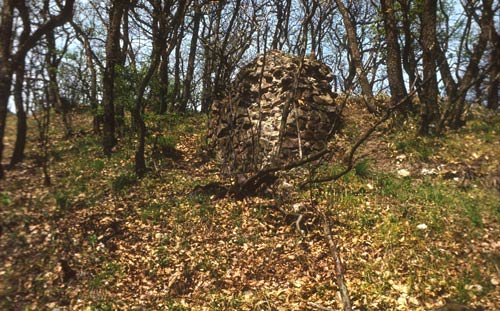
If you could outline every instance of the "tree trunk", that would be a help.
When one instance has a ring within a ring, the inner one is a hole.
[[[491,52],[490,58],[490,62],[491,66],[489,75],[490,77],[490,85],[488,90],[487,99],[487,108],[495,111],[499,109],[499,102],[500,80],[500,39],[497,33],[496,35],[497,39]]]
[[[16,115],[17,119],[16,130],[16,139],[14,148],[10,163],[11,168],[23,160],[26,143],[27,129],[27,122],[26,113],[24,105],[23,94],[25,74],[25,59],[19,59],[16,71],[16,78],[14,86],[14,100],[16,108]],[[20,35],[19,41],[23,45],[29,37],[31,31],[29,11],[24,3],[20,2],[17,6],[22,22],[23,30]]]
[[[3,139],[5,134],[6,120],[8,109],[8,103],[12,81],[13,68],[11,60],[11,40],[13,33],[12,26],[13,28],[13,20],[14,4],[12,0],[5,0],[1,9],[0,30],[0,179],[4,178],[3,164],[2,166],[4,144],[3,143]]]
[[[168,108],[169,74],[168,70],[169,68],[169,63],[168,56],[166,49],[164,49],[161,54],[161,61],[159,69],[159,77],[160,87],[159,91],[160,105],[158,113],[161,114],[165,114]]]
[[[458,97],[458,86],[456,82],[453,78],[445,53],[436,41],[436,59],[439,65],[440,73],[444,83],[448,99],[444,108],[440,114],[440,118],[438,123],[436,127],[436,133],[441,134],[445,128],[446,117],[447,118]]]
[[[34,47],[43,36],[55,28],[64,24],[72,18],[74,4],[75,0],[67,0],[58,15],[52,15],[50,19],[38,27],[34,32],[28,31],[25,40],[23,39],[14,56],[12,53],[12,37],[16,34],[13,30],[13,14],[15,5],[23,16],[27,9],[25,1],[4,0],[1,8],[0,17],[0,180],[4,175],[2,163],[4,147],[3,142],[5,131],[8,103],[12,81],[12,76],[18,65],[26,56],[30,49]],[[30,27],[30,23],[25,24],[25,18],[21,16],[23,19],[23,32]]]
[[[118,43],[118,59],[117,64],[120,68],[124,69],[125,67],[130,43],[129,36],[129,20],[128,13],[129,7],[126,3],[123,8],[122,16],[122,22],[123,27],[122,36],[123,46],[120,48]],[[123,101],[118,101],[114,103],[115,115],[115,124],[116,130],[121,137],[124,134],[125,126],[125,107]],[[118,73],[118,79],[122,79]],[[123,69],[119,72],[123,73]],[[120,32],[118,35],[120,36]]]
[[[102,115],[98,112],[98,108],[99,104],[97,97],[97,75],[96,64],[100,66],[101,70],[103,68],[102,63],[96,58],[95,54],[92,50],[88,34],[84,32],[82,28],[74,22],[70,21],[71,25],[75,31],[77,35],[77,39],[81,42],[84,48],[86,65],[90,72],[90,83],[89,90],[87,90],[87,94],[88,94],[93,116],[92,126],[94,134],[100,134],[100,127],[102,123]]]
[[[402,19],[404,38],[404,42],[402,51],[402,55],[403,67],[409,78],[409,85],[414,88],[415,86],[419,86],[421,82],[419,78],[416,73],[417,64],[416,63],[415,48],[414,50],[415,41],[412,34],[411,29],[413,22],[410,17],[410,7],[409,0],[400,0],[399,2],[401,6],[402,14]],[[411,88],[410,91],[414,91]]]
[[[276,12],[276,24],[271,45],[271,48],[274,49],[282,50],[285,43],[288,38],[288,30],[289,20],[291,8],[291,0],[285,0],[287,1],[279,0],[275,0],[274,3],[277,9]]]
[[[179,111],[180,90],[181,88],[181,69],[182,59],[181,52],[182,40],[184,36],[184,32],[181,28],[181,33],[179,39],[175,48],[175,54],[174,77],[174,81],[173,90],[171,96],[171,106],[175,111]]]
[[[18,65],[16,72],[16,78],[14,86],[14,100],[16,108],[16,115],[17,119],[16,130],[16,139],[13,153],[11,158],[10,165],[12,167],[19,163],[23,161],[24,157],[24,152],[26,143],[27,129],[27,125],[26,112],[24,108],[23,93],[23,89],[25,70],[25,66],[24,62]]]
[[[115,130],[115,122],[114,93],[115,67],[119,60],[119,52],[120,26],[124,8],[124,4],[120,1],[114,1],[109,12],[109,23],[106,41],[106,62],[103,80],[103,109],[104,113],[103,118],[103,151],[106,156],[110,157],[114,146],[116,145]]]
[[[62,53],[56,49],[56,44],[54,30],[50,30],[46,35],[47,49],[46,60],[49,78],[48,93],[51,105],[57,112],[61,114],[65,130],[65,137],[68,137],[72,135],[72,129],[70,115],[70,104],[65,101],[61,98],[59,85],[57,75],[62,58],[59,54],[63,55],[65,51]],[[46,18],[49,12],[45,12]]]
[[[482,15],[480,19],[479,24],[481,30],[477,42],[474,47],[471,54],[470,59],[465,72],[458,86],[458,98],[453,106],[454,108],[451,115],[450,126],[456,129],[464,125],[463,115],[465,110],[466,102],[466,96],[469,89],[475,84],[474,82],[479,76],[479,65],[490,38],[490,25],[494,23],[492,7],[492,0],[483,0],[482,2],[483,6]]]
[[[100,126],[102,122],[102,117],[98,111],[97,88],[97,72],[92,59],[92,53],[90,43],[87,38],[85,41],[85,47],[86,59],[87,65],[90,71],[91,76],[90,87],[90,103],[93,115],[93,133],[100,133]]]
[[[240,13],[241,5],[241,0],[234,0],[234,8],[231,13],[231,18],[227,27],[223,33],[226,35],[219,39],[218,34],[220,31],[222,7],[226,4],[221,2],[220,8],[221,12],[217,12],[217,19],[216,26],[214,30],[217,35],[214,39],[215,54],[211,54],[216,57],[216,65],[211,68],[215,70],[215,76],[212,89],[212,96],[217,99],[222,97],[225,95],[226,87],[230,82],[230,73],[233,69],[234,64],[232,63],[231,56],[235,57],[227,53],[227,49],[236,20]],[[222,40],[222,44],[218,42]]]
[[[381,0],[381,7],[386,35],[387,51],[387,70],[389,85],[391,93],[391,104],[396,104],[397,103],[407,96],[407,91],[404,82],[401,61],[401,55],[398,37],[398,32],[396,20],[394,12],[394,0]],[[408,109],[410,101],[407,101],[407,104],[402,109]]]
[[[351,19],[349,12],[341,0],[335,0],[339,10],[342,16],[345,29],[347,34],[350,54],[352,59],[353,65],[355,68],[358,79],[361,87],[362,93],[366,100],[365,102],[368,109],[371,113],[377,112],[376,107],[373,106],[374,98],[372,89],[363,66],[361,54],[357,38],[356,29],[355,25]]]
[[[187,111],[187,105],[191,97],[191,93],[192,89],[191,87],[194,74],[196,53],[197,49],[197,45],[199,34],[200,23],[202,15],[200,5],[198,0],[194,0],[194,22],[190,48],[188,63],[187,68],[186,77],[184,81],[183,90],[179,110],[183,112]]]
[[[149,67],[139,86],[135,103],[132,113],[135,123],[138,128],[138,143],[135,155],[135,172],[138,177],[142,177],[146,173],[145,148],[147,129],[142,114],[143,107],[142,102],[145,91],[153,75],[157,71],[160,61],[160,57],[167,44],[165,34],[169,32],[176,33],[179,26],[183,23],[186,7],[186,1],[180,1],[175,15],[168,26],[166,20],[161,17],[167,15],[171,8],[167,3],[162,9],[162,0],[154,0],[153,3],[153,47],[150,58],[151,62]]]
[[[418,132],[418,134],[424,136],[429,135],[432,127],[438,119],[438,88],[436,71],[437,69],[435,57],[436,45],[436,20],[437,0],[424,0],[421,15],[421,39],[423,59],[423,79],[426,84],[419,93],[421,106],[420,111],[420,122]]]
[[[11,70],[6,66],[0,66],[0,136],[1,140],[0,145],[0,178],[1,180],[4,176],[3,166],[1,162],[3,158],[3,154],[4,148],[3,139],[5,135],[6,121],[8,111],[7,104],[8,106],[8,101],[10,94],[10,89],[12,81],[12,74],[8,72]]]
[[[487,108],[496,111],[499,109],[499,104],[500,78],[500,34],[496,30],[494,23],[493,25],[494,20],[492,17],[489,27],[491,32],[491,41],[492,45],[490,57],[490,65],[489,78],[490,84],[487,95]]]

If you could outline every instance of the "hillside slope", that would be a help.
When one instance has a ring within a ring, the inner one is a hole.
[[[345,265],[347,285],[356,310],[431,310],[452,301],[492,311],[500,304],[500,188],[500,117],[476,109],[465,128],[438,138],[416,138],[412,122],[388,122],[360,149],[354,170],[336,182],[308,186],[301,190],[296,186],[315,174],[326,175],[341,169],[342,165],[337,159],[280,174],[283,182],[269,189],[267,196],[239,199],[221,196],[221,187],[231,182],[220,178],[216,162],[206,160],[204,149],[205,118],[201,116],[169,117],[161,120],[155,133],[179,151],[174,159],[161,155],[150,158],[150,173],[139,181],[133,173],[134,137],[123,137],[111,160],[103,157],[98,138],[89,132],[90,118],[84,114],[75,116],[76,135],[68,140],[63,139],[59,123],[52,129],[51,164],[52,187],[44,187],[42,173],[35,160],[36,143],[30,142],[27,161],[7,173],[7,179],[0,182],[0,250],[0,310],[320,310],[341,310],[335,281],[334,264],[322,230],[320,214],[325,214],[330,221],[333,239],[337,242]],[[340,155],[375,118],[352,104],[348,106],[343,134],[336,141]],[[10,115],[7,142],[7,149],[14,140],[14,119]]]

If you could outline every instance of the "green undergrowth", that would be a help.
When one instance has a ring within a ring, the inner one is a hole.
[[[2,235],[1,246],[11,251],[9,257],[5,256],[1,279],[9,288],[0,288],[0,309],[9,310],[21,305],[27,309],[60,309],[119,310],[123,309],[176,310],[304,310],[310,301],[332,309],[338,309],[333,261],[328,252],[318,211],[323,211],[328,217],[346,269],[346,278],[352,300],[359,310],[430,310],[448,300],[486,307],[493,305],[500,289],[494,284],[499,256],[494,244],[499,233],[500,209],[500,192],[487,182],[495,167],[500,165],[498,156],[500,121],[498,117],[472,118],[465,128],[440,137],[418,138],[409,124],[374,138],[383,148],[362,149],[353,169],[338,181],[298,189],[299,181],[287,180],[292,187],[281,192],[272,188],[266,196],[237,200],[231,197],[219,198],[210,192],[194,191],[210,183],[228,185],[229,181],[220,177],[215,161],[202,161],[200,154],[204,139],[206,117],[199,115],[174,115],[162,117],[147,115],[146,121],[150,130],[147,142],[148,173],[142,179],[134,174],[135,133],[127,131],[109,159],[102,154],[99,137],[90,133],[63,140],[55,130],[50,163],[53,187],[42,187],[39,167],[16,171],[12,183],[5,184],[0,193]],[[305,168],[300,180],[338,173],[344,168],[341,164],[323,162],[321,166]],[[77,274],[65,282],[60,260],[66,260]],[[83,116],[74,123],[76,127],[87,128],[90,119]],[[398,173],[402,168],[409,172],[406,177]]]
[[[332,185],[322,186],[312,192],[316,200],[323,202],[333,222],[341,225],[335,231],[346,238],[347,268],[361,273],[360,287],[361,293],[369,293],[373,298],[386,296],[390,291],[400,298],[397,302],[415,309],[421,301],[436,299],[472,304],[498,294],[498,288],[494,285],[497,255],[494,250],[494,239],[491,234],[498,234],[500,215],[500,198],[498,189],[483,182],[482,177],[489,176],[500,163],[498,152],[500,145],[498,137],[493,138],[490,134],[498,133],[499,125],[498,118],[487,121],[471,120],[467,127],[457,132],[451,132],[445,136],[432,138],[412,138],[403,133],[391,134],[395,140],[388,144],[393,147],[395,162],[393,167],[376,167],[374,158],[363,159],[356,164],[351,172]],[[398,175],[398,164],[412,173],[407,177]],[[437,168],[429,175],[419,173],[422,167]],[[341,170],[337,165],[324,169],[334,173]],[[385,302],[385,308],[397,308],[397,303]],[[396,158],[400,154],[405,154],[404,162]],[[469,174],[463,172],[468,169],[474,172]]]

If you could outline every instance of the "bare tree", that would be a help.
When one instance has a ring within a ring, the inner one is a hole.
[[[200,23],[202,16],[199,0],[194,0],[193,7],[194,12],[193,19],[193,27],[191,36],[191,40],[187,68],[186,76],[184,80],[183,89],[178,109],[180,111],[186,111],[188,102],[191,98],[192,88],[192,83],[194,75],[195,63],[199,33]]]
[[[106,52],[105,69],[103,77],[103,122],[103,150],[105,155],[109,157],[111,154],[113,148],[117,143],[115,135],[115,107],[114,103],[115,93],[114,86],[116,71],[116,65],[118,64],[120,56],[120,48],[119,44],[120,34],[120,27],[126,4],[124,1],[112,1],[111,7],[109,10],[109,21],[106,42]]]
[[[249,7],[251,6],[243,5],[241,0],[237,0],[230,4],[220,0],[217,4],[211,4],[208,9],[211,10],[206,16],[208,20],[204,21],[203,35],[200,39],[203,45],[204,51],[205,61],[202,74],[202,92],[201,97],[202,107],[202,111],[208,111],[212,101],[225,95],[233,73],[246,52],[253,42],[254,34],[257,30],[258,25],[256,21],[257,12],[263,8],[259,6]]]
[[[467,25],[462,36],[462,39],[458,53],[458,62],[457,67],[465,66],[462,74],[457,70],[455,80],[450,74],[449,66],[442,50],[436,49],[441,72],[444,80],[448,96],[437,123],[437,133],[442,132],[447,124],[453,128],[458,128],[464,125],[463,115],[465,111],[467,94],[471,87],[477,83],[487,73],[481,73],[479,65],[486,49],[488,43],[491,39],[491,26],[493,23],[493,17],[492,0],[483,0],[481,8],[476,8],[472,1],[466,2],[465,9],[467,20]],[[464,59],[465,38],[470,30],[472,20],[475,20],[479,26],[479,34],[472,49],[468,51],[467,63],[464,65],[459,61]],[[438,40],[435,38],[434,46],[438,46]],[[477,14],[476,11],[480,11],[481,15]]]
[[[489,24],[491,35],[490,67],[489,76],[489,86],[487,98],[487,107],[490,109],[495,111],[499,109],[499,105],[500,77],[500,35],[497,31],[494,24],[494,20],[492,17]],[[486,9],[490,9],[487,6]]]
[[[395,11],[394,6],[394,0],[381,0],[380,2],[385,32],[387,49],[387,73],[391,95],[391,101],[393,105],[406,97],[407,91],[404,82],[402,68],[401,55]]]
[[[58,50],[56,47],[56,37],[53,29],[45,35],[45,39],[47,47],[47,52],[45,56],[45,60],[47,65],[48,76],[50,82],[48,86],[48,97],[50,104],[54,107],[57,112],[61,114],[65,130],[65,136],[68,137],[72,135],[72,129],[70,117],[70,104],[68,100],[61,97],[58,78],[59,66],[69,45],[70,39],[68,35],[66,36],[64,46],[62,50]],[[42,14],[44,18],[48,18],[48,2],[45,2],[44,9]]]
[[[127,1],[124,5],[122,15],[121,25],[122,31],[119,30],[119,35],[121,39],[122,46],[118,45],[118,57],[117,64],[120,69],[117,75],[118,79],[127,79],[121,75],[127,70],[125,70],[127,59],[129,59],[133,69],[132,71],[135,72],[135,58],[132,52],[131,44],[129,34],[130,29],[129,26],[129,10],[131,4]],[[125,103],[122,101],[117,101],[114,103],[115,117],[115,126],[117,131],[119,135],[123,135],[123,133],[125,126]],[[115,93],[117,92],[115,89]]]
[[[420,18],[421,26],[421,37],[423,68],[423,78],[427,83],[426,87],[421,89],[419,96],[421,104],[420,115],[420,121],[418,133],[421,135],[429,135],[431,127],[435,122],[439,116],[438,103],[438,85],[436,71],[437,69],[435,56],[436,50],[436,22],[437,0],[424,0],[422,6]]]
[[[16,130],[16,140],[13,153],[10,162],[10,166],[13,166],[20,162],[24,159],[24,152],[26,144],[27,128],[26,112],[24,107],[23,94],[25,71],[25,60],[24,58],[20,60],[15,73],[16,78],[14,85],[14,101],[16,108],[16,115],[17,119]],[[28,8],[26,6],[24,2],[20,2],[18,7],[19,13],[22,23],[23,30],[19,38],[20,44],[23,44],[27,40],[31,30],[31,26]]]
[[[275,29],[273,33],[273,37],[271,45],[271,49],[277,49],[282,50],[289,37],[289,27],[290,15],[292,4],[292,0],[281,1],[283,0],[274,0],[273,5],[276,9],[276,18]]]
[[[348,8],[344,5],[342,0],[335,0],[338,8],[342,16],[342,18],[347,35],[349,46],[349,53],[352,59],[352,63],[354,68],[362,90],[362,93],[366,98],[365,102],[367,107],[370,112],[375,113],[376,109],[373,105],[373,92],[370,84],[368,80],[366,72],[363,65],[361,51],[358,41],[355,24],[353,21]]]
[[[146,173],[145,149],[145,143],[147,128],[142,116],[143,104],[143,96],[150,81],[154,73],[157,71],[160,61],[161,52],[167,44],[166,36],[171,32],[176,33],[178,28],[183,24],[186,10],[190,0],[179,0],[175,11],[175,15],[168,17],[170,12],[174,9],[174,4],[168,1],[164,2],[161,0],[152,0],[152,36],[153,40],[152,44],[151,61],[144,76],[142,77],[137,94],[134,106],[131,112],[138,132],[139,139],[135,155],[135,169],[137,176],[141,177]]]
[[[98,72],[96,66],[97,64],[102,71],[104,67],[96,55],[92,48],[90,40],[90,35],[82,29],[79,25],[74,22],[70,22],[77,35],[76,37],[82,44],[84,49],[85,55],[85,60],[87,68],[90,73],[90,82],[88,85],[88,89],[87,91],[93,116],[93,130],[95,134],[100,133],[100,129],[102,122],[102,116],[98,112],[98,108],[99,104],[97,94],[98,96],[98,91],[97,82]]]
[[[66,23],[72,18],[74,4],[75,0],[66,0],[64,6],[59,5],[59,13],[56,15],[51,14],[51,18],[39,26],[35,31],[31,32],[24,42],[18,46],[16,50],[13,49],[13,43],[16,36],[16,32],[14,26],[14,11],[19,7],[21,2],[12,0],[4,0],[2,5],[0,14],[1,18],[0,23],[0,178],[4,177],[3,167],[1,163],[3,156],[3,151],[4,147],[3,142],[5,131],[7,112],[12,82],[13,75],[28,52],[38,43],[41,38],[53,29]]]

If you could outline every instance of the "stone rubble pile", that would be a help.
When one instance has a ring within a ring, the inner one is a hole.
[[[212,103],[209,125],[209,137],[215,149],[216,156],[221,163],[223,174],[243,174],[254,173],[269,166],[286,164],[324,148],[339,124],[335,95],[330,84],[333,78],[332,70],[323,63],[307,56],[303,58],[275,50],[259,56],[240,70],[229,89],[226,97]]]

